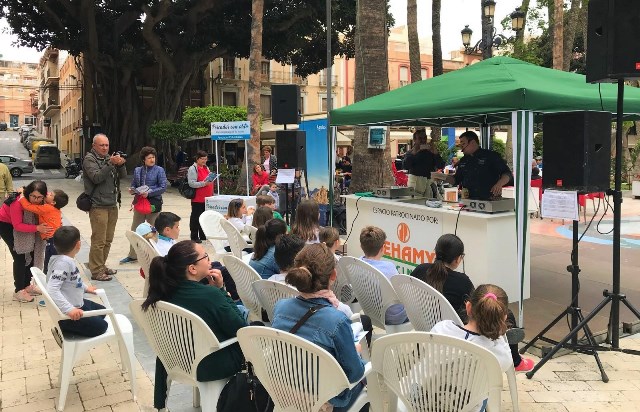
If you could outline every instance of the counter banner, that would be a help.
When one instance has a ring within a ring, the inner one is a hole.
[[[385,231],[387,238],[384,247],[383,258],[394,263],[399,274],[410,274],[418,264],[431,263],[435,260],[435,244],[443,232],[442,220],[438,215],[432,214],[427,210],[413,211],[390,205],[367,205],[360,210],[365,214],[361,217],[367,222],[371,222]]]

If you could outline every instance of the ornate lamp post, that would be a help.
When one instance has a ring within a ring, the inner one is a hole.
[[[461,32],[462,41],[466,54],[471,54],[481,52],[484,60],[492,57],[494,47],[498,48],[502,45],[510,41],[510,39],[501,34],[497,34],[494,24],[495,4],[497,3],[493,0],[484,0],[482,4],[482,9],[483,29],[482,38],[473,46],[471,46],[471,37],[473,32],[467,24]],[[524,20],[525,14],[518,7],[514,12],[510,14],[512,30],[517,31],[522,30],[524,26]]]

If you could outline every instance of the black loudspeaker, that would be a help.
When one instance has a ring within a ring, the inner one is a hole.
[[[586,82],[596,82],[640,78],[640,0],[590,0],[588,6],[587,48],[586,65]]]
[[[544,115],[543,122],[543,168],[542,175],[544,188],[574,190],[584,193],[600,192],[608,190],[610,186],[611,144],[611,129],[612,115],[607,112],[581,111],[577,112],[556,113]]]
[[[306,169],[306,132],[298,130],[281,130],[276,132],[276,152],[278,168],[285,169]]]
[[[271,85],[272,122],[274,124],[299,124],[300,100],[300,91],[298,85],[289,84]]]

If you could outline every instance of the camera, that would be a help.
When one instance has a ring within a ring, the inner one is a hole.
[[[124,159],[127,159],[127,154],[121,151],[117,151],[113,153],[114,156],[117,155]]]

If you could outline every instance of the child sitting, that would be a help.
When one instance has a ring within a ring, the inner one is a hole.
[[[252,213],[249,212],[243,200],[238,198],[239,199],[233,199],[229,202],[227,214],[226,218],[239,232],[244,233],[246,225],[251,225],[252,221]]]
[[[399,274],[394,264],[388,261],[383,261],[382,258],[386,236],[385,232],[380,228],[373,226],[368,226],[362,229],[360,236],[360,245],[365,255],[360,259],[373,266],[389,279]],[[389,307],[385,314],[385,324],[392,325],[404,324],[408,319],[403,304],[396,304]]]
[[[254,245],[254,253],[252,258],[248,263],[263,279],[267,279],[272,275],[282,272],[275,261],[274,255],[275,249],[275,245],[279,237],[285,234],[287,230],[286,224],[283,220],[271,219],[263,225],[258,228]]]
[[[49,270],[47,274],[47,290],[57,306],[63,313],[70,317],[70,320],[63,320],[59,321],[60,330],[64,333],[92,337],[101,335],[107,330],[108,325],[103,316],[83,317],[85,311],[104,309],[104,306],[82,298],[84,292],[95,294],[96,288],[83,283],[80,273],[74,259],[81,247],[79,230],[72,226],[62,226],[53,234],[53,242],[59,254],[51,257],[49,264]]]
[[[69,199],[67,194],[61,190],[55,190],[52,192],[48,192],[45,198],[45,203],[41,205],[33,204],[25,197],[21,197],[19,201],[24,209],[37,215],[40,224],[45,224],[51,228],[50,232],[40,234],[42,239],[46,241],[44,268],[45,273],[47,273],[49,261],[52,255],[58,254],[52,240],[53,235],[56,230],[62,226],[62,218],[61,209],[68,204]]]
[[[270,280],[284,283],[286,275],[289,269],[293,267],[295,257],[304,247],[306,243],[296,235],[284,234],[278,238],[275,245],[274,256],[276,263],[280,269],[280,273],[273,275],[267,279]]]
[[[439,322],[432,328],[431,332],[451,336],[470,341],[487,349],[495,355],[503,372],[514,365],[510,348],[504,336],[507,329],[507,317],[508,299],[504,290],[496,285],[484,284],[479,286],[471,293],[470,298],[466,303],[465,307],[468,317],[468,323],[463,327],[450,320],[446,320]],[[524,365],[520,370],[531,370],[534,365],[534,360],[522,358],[518,364]],[[475,410],[482,411],[486,406],[486,400],[483,405],[478,405]]]
[[[268,196],[270,196],[274,201],[274,210],[279,210],[279,200],[278,185],[275,183],[270,183],[269,188]]]
[[[340,257],[338,250],[340,246],[339,232],[336,228],[332,227],[324,227],[320,229],[319,236],[320,243],[324,243],[334,254],[337,261]]]
[[[319,204],[314,200],[308,199],[300,202],[296,209],[295,219],[291,229],[291,233],[297,235],[308,243],[306,244],[319,243],[319,232],[320,228],[319,223]]]
[[[277,208],[276,202],[272,196],[266,195],[260,195],[256,197],[256,204],[258,208],[263,206],[268,207],[273,211],[273,217],[282,220],[284,220],[281,214],[276,210]]]
[[[155,227],[158,234],[158,239],[155,247],[160,256],[166,256],[169,250],[176,242],[180,233],[180,223],[181,218],[177,215],[171,212],[161,212],[157,217],[155,223]]]

